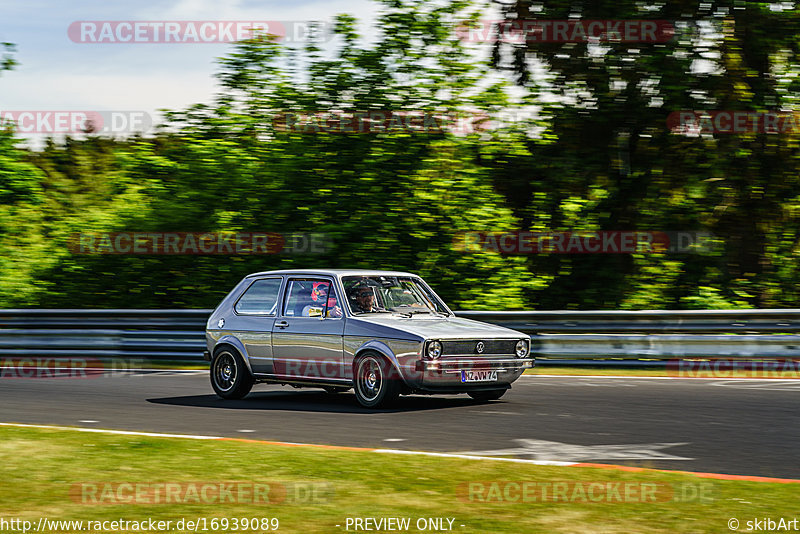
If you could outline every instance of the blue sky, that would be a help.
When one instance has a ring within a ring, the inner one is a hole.
[[[77,21],[252,21],[283,21],[330,20],[336,13],[350,13],[361,19],[366,30],[374,19],[378,5],[372,0],[297,0],[290,2],[273,0],[216,2],[211,0],[140,0],[136,2],[35,0],[3,0],[0,4],[0,40],[14,43],[18,47],[15,57],[20,63],[16,70],[0,75],[0,112],[10,110],[89,110],[93,111],[140,110],[149,113],[157,120],[159,108],[180,109],[197,102],[208,102],[215,92],[215,59],[231,51],[231,44],[181,44],[172,43],[90,44],[73,42],[66,33],[70,24]]]

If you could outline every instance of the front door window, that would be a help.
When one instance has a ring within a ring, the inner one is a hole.
[[[337,318],[343,316],[341,305],[337,297],[335,289],[330,281],[315,279],[291,279],[288,285],[284,310],[284,315],[288,317],[316,317]]]

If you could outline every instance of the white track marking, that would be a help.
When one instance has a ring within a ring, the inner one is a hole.
[[[0,426],[10,427],[31,428],[72,431],[120,435],[127,435],[149,437],[179,438],[201,440],[218,440],[226,438],[219,436],[205,436],[199,435],[177,434],[130,431],[91,428],[83,427],[74,427],[50,425],[20,424],[21,423],[0,423]]]
[[[472,410],[469,412],[474,413],[494,415],[509,415],[518,416],[523,414],[518,412],[498,411],[486,410],[480,411],[482,410]]]
[[[694,458],[678,456],[665,453],[662,449],[689,444],[685,442],[661,443],[597,445],[581,445],[534,439],[514,439],[520,446],[511,448],[491,450],[471,451],[460,453],[465,455],[480,456],[524,456],[531,457],[537,461],[551,461],[580,462],[592,460],[694,460]]]
[[[789,391],[796,390],[800,391],[800,381],[796,380],[786,380],[772,379],[755,382],[753,381],[742,383],[740,380],[732,379],[712,383],[711,386],[716,386],[743,389],[750,389],[776,391]]]
[[[0,422],[0,427],[34,428],[41,429],[72,431],[119,435],[192,439],[199,440],[221,440],[234,439],[220,436],[211,436],[144,432],[75,427],[13,423]],[[374,449],[364,448],[364,452],[373,452],[385,454],[419,455],[428,456],[456,458],[475,460],[487,460],[542,465],[565,466],[574,465],[574,462],[559,462],[530,460],[513,458],[491,457],[486,457],[464,454],[438,453],[434,452],[388,449]],[[274,441],[270,444],[297,445],[315,446],[312,444]]]
[[[489,460],[540,465],[559,466],[568,466],[575,465],[576,462],[550,461],[533,460],[525,459],[482,456],[468,454],[442,453],[420,451],[402,450],[390,449],[377,449],[372,452],[391,454],[412,455],[418,455],[440,457],[480,460]]]

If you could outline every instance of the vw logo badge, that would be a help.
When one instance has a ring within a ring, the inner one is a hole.
[[[477,353],[481,354],[484,352],[485,348],[485,346],[483,342],[482,341],[477,343],[476,348]]]

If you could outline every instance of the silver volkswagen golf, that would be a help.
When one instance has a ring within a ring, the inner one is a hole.
[[[321,388],[332,394],[354,389],[359,404],[369,408],[389,405],[401,394],[467,393],[475,399],[486,401],[500,398],[525,369],[533,366],[529,336],[510,329],[457,317],[419,276],[403,272],[358,270],[283,270],[249,274],[226,296],[208,319],[206,334],[212,388],[223,399],[243,398],[257,382]]]

